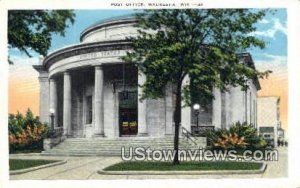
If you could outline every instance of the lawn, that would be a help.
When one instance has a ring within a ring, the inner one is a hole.
[[[132,162],[121,162],[110,166],[104,169],[104,171],[192,171],[213,170],[258,170],[262,167],[262,163],[246,162],[183,162],[182,161],[180,165],[174,165],[173,166],[171,162],[139,162],[136,161]]]
[[[32,160],[14,159],[10,159],[9,162],[9,166],[10,170],[17,170],[29,168],[43,165],[57,162],[59,161],[51,160]]]

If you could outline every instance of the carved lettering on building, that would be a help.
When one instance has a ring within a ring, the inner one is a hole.
[[[112,57],[119,56],[121,55],[121,51],[119,50],[113,50],[109,51],[105,51],[93,53],[81,54],[79,58],[80,60],[87,59],[101,58],[108,57]]]

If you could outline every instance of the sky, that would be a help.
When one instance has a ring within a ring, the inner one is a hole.
[[[272,70],[273,72],[268,78],[260,81],[262,89],[258,92],[258,96],[278,96],[281,98],[280,111],[280,118],[283,128],[287,129],[287,103],[288,99],[287,92],[288,86],[287,63],[287,14],[286,9],[273,9],[276,11],[266,15],[265,18],[260,21],[256,24],[257,30],[252,35],[264,40],[267,44],[266,49],[249,49],[248,52],[250,52],[254,61],[256,68],[261,71],[268,70]],[[15,113],[18,111],[24,113],[28,107],[33,111],[35,115],[39,115],[39,91],[38,74],[31,66],[38,63],[39,59],[39,54],[33,53],[33,58],[28,58],[26,55],[21,53],[15,49],[9,50],[10,58],[14,61],[14,65],[9,65],[9,113]],[[66,46],[79,43],[80,34],[84,29],[98,21],[104,19],[134,13],[134,10],[123,10],[75,10],[76,16],[74,24],[68,28],[67,28],[65,37],[54,35],[49,53]]]

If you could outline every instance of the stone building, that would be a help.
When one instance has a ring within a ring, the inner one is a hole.
[[[274,145],[276,146],[277,144],[278,136],[283,137],[281,128],[280,115],[280,97],[274,96],[266,96],[264,97],[258,97],[257,101],[257,105],[258,113],[257,120],[258,130],[260,134],[268,139],[268,137],[270,137],[274,139]]]
[[[166,97],[155,100],[138,100],[141,89],[137,86],[145,81],[145,75],[138,72],[137,68],[132,65],[123,63],[120,58],[130,49],[130,42],[125,38],[137,36],[137,30],[133,25],[136,20],[132,17],[120,17],[101,21],[85,29],[80,36],[80,43],[60,49],[50,54],[41,61],[39,65],[33,67],[39,72],[40,92],[40,120],[50,124],[50,116],[52,115],[55,128],[63,127],[64,135],[71,137],[91,137],[104,136],[110,138],[125,136],[139,136],[162,137],[174,134],[173,116],[174,112],[174,100],[173,89],[170,85],[166,89]],[[206,110],[200,110],[199,121],[199,126],[214,126],[218,128],[226,128],[232,123],[239,121],[252,123],[256,125],[256,93],[260,88],[259,81],[255,80],[249,80],[250,89],[242,92],[240,87],[230,87],[228,92],[223,93],[214,88],[215,99]],[[192,126],[195,126],[195,115],[190,107],[182,108],[182,126],[190,131]],[[240,54],[241,63],[246,63],[250,66],[255,66],[249,53]]]

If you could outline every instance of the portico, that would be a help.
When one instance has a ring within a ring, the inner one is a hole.
[[[124,66],[121,63],[112,65],[106,64],[89,67],[84,67],[80,69],[70,69],[54,75],[49,80],[49,107],[54,113],[54,128],[63,128],[63,134],[68,137],[101,137],[105,136],[114,137],[130,135],[143,136],[147,136],[148,134],[146,119],[147,109],[147,102],[138,100],[141,95],[141,90],[137,84],[142,84],[145,80],[144,74],[138,74],[137,68],[131,65]],[[41,115],[48,117],[46,113]],[[49,117],[47,122],[50,123]]]

